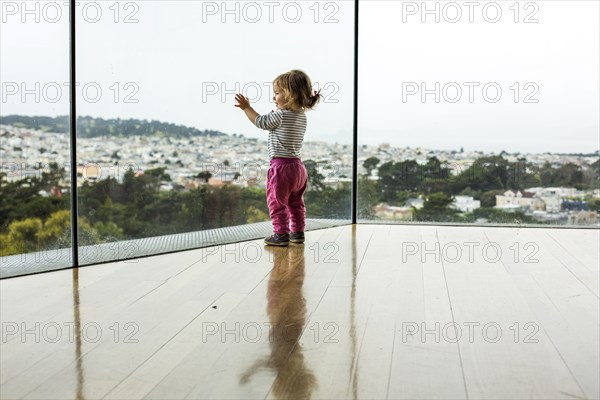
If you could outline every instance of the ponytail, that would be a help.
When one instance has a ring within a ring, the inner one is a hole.
[[[306,105],[306,108],[311,109],[315,107],[319,102],[322,96],[321,93],[320,95],[321,90],[317,91],[315,90],[313,95],[310,96]]]

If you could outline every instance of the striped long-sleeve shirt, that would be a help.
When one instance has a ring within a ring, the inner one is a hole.
[[[307,124],[305,113],[278,108],[265,115],[258,115],[254,122],[257,127],[265,130],[269,130],[268,143],[268,148],[269,158],[279,157],[290,158],[300,158],[301,149]]]

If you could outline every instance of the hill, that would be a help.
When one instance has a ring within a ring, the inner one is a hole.
[[[126,137],[139,135],[148,136],[154,135],[159,136],[191,137],[202,136],[220,136],[225,134],[221,132],[212,130],[206,130],[202,131],[197,129],[175,124],[162,122],[154,120],[122,119],[108,119],[96,118],[88,116],[80,116],[77,120],[77,136],[81,138],[86,138],[108,136],[119,136]],[[69,116],[50,117],[44,116],[33,116],[9,115],[7,116],[0,116],[0,124],[44,131],[44,132],[69,133]]]

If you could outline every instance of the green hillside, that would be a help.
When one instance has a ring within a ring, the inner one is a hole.
[[[122,119],[109,119],[95,118],[88,116],[79,116],[77,122],[77,133],[78,137],[84,138],[108,136],[119,136],[126,137],[140,135],[147,136],[151,135],[162,136],[187,137],[206,136],[216,136],[225,135],[221,131],[207,130],[202,131],[197,129],[175,124],[162,122],[154,120]],[[46,132],[69,133],[69,116],[50,117],[44,116],[33,116],[9,115],[7,116],[0,116],[0,125],[7,125],[31,129],[40,130]]]

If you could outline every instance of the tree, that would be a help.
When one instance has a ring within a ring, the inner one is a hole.
[[[600,189],[600,158],[599,158],[587,168],[584,172],[584,184],[586,188],[592,189]]]
[[[312,160],[305,160],[304,164],[307,170],[308,178],[308,190],[320,191],[324,190],[325,186],[324,181],[325,177],[319,173],[317,163]]]
[[[556,180],[557,186],[574,187],[579,189],[583,189],[583,172],[580,166],[576,165],[572,163],[566,163],[568,164],[561,165],[556,172]]]
[[[408,161],[396,162],[391,161],[383,164],[379,167],[379,171],[378,190],[381,194],[383,200],[391,204],[396,202],[398,192],[403,191],[417,191],[422,181],[422,172],[415,160],[406,160]]]
[[[66,243],[61,243],[61,238],[66,236],[70,237],[71,213],[69,210],[62,210],[52,214],[44,223],[43,227],[37,234],[40,244],[46,248],[54,245],[61,244],[68,246],[70,241]]]
[[[112,222],[103,222],[101,221],[93,225],[93,227],[96,231],[102,242],[111,242],[125,239],[123,229],[119,227],[116,223]]]
[[[255,207],[251,206],[246,209],[246,223],[251,224],[249,223],[253,223],[265,221],[269,221],[269,215],[263,211]]]
[[[367,176],[371,176],[373,171],[376,169],[380,162],[380,160],[376,157],[369,157],[363,162],[363,166],[367,171]]]
[[[203,171],[197,174],[197,178],[202,179],[206,182],[204,183],[208,183],[209,179],[213,176],[212,175],[210,172],[206,171]]]
[[[336,189],[325,187],[320,191],[307,191],[304,196],[306,206],[307,218],[323,218],[346,219],[350,219],[351,188],[349,182],[343,182],[340,187]]]
[[[38,234],[43,225],[40,218],[29,218],[19,221],[13,221],[8,228],[8,241],[10,245],[24,253],[26,252],[30,252],[39,250]]]
[[[359,177],[357,188],[358,186],[357,205],[357,216],[361,219],[375,219],[375,207],[379,202],[379,195],[377,191],[377,183],[367,178],[368,175]]]
[[[420,221],[428,221],[443,222],[460,221],[460,217],[458,217],[459,211],[448,206],[453,202],[453,198],[441,192],[437,192],[429,195],[426,198],[421,209],[414,208],[413,215],[413,219]]]
[[[553,168],[549,162],[546,162],[542,167],[538,168],[536,172],[539,176],[539,180],[541,181],[541,185],[545,187],[574,187],[578,189],[593,188],[588,184],[594,182],[588,178],[587,185],[584,180],[584,172],[581,167],[572,163],[567,163],[557,168]],[[594,164],[592,164],[592,168],[594,168]]]
[[[165,181],[170,183],[171,179],[170,175],[165,172],[166,171],[166,167],[161,167],[159,168],[149,169],[144,172],[144,174],[150,176],[155,177],[158,181],[162,182]]]
[[[480,203],[481,207],[494,207],[496,204],[496,197],[497,195],[501,195],[505,192],[501,190],[493,190],[491,191],[487,191],[482,193],[480,197]]]
[[[499,156],[491,156],[477,159],[470,167],[452,179],[450,186],[451,193],[459,193],[467,187],[469,187],[473,190],[481,192],[502,189],[508,189],[509,165],[507,160]]]

